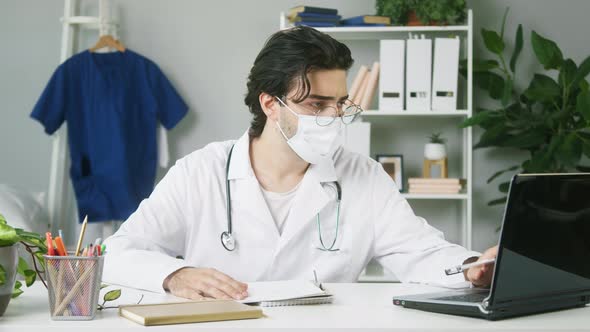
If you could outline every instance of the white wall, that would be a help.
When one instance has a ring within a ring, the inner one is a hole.
[[[154,60],[172,81],[191,108],[189,115],[170,134],[172,158],[176,159],[212,141],[239,137],[246,129],[251,116],[243,103],[246,86],[246,78],[255,57],[265,41],[278,27],[278,12],[304,2],[291,0],[225,1],[199,1],[113,0],[113,8],[120,20],[120,36],[128,47]],[[42,128],[28,117],[35,102],[59,61],[61,30],[59,19],[63,12],[63,0],[0,0],[0,124],[0,183],[18,185],[31,190],[43,191],[47,189],[51,143]],[[511,6],[511,11],[506,30],[511,39],[518,23],[523,23],[525,30],[525,46],[519,65],[519,82],[526,84],[533,70],[539,70],[531,52],[529,36],[532,27],[543,35],[556,40],[565,54],[578,62],[590,53],[585,32],[589,25],[586,16],[590,9],[590,1],[580,0],[559,1],[545,0],[506,0],[484,1],[467,1],[474,11],[475,31],[482,27],[498,29],[505,6]],[[495,230],[501,218],[502,208],[488,208],[485,203],[498,195],[496,189],[485,184],[487,177],[500,168],[511,165],[518,154],[494,151],[479,150],[474,153],[475,196],[474,215],[474,241],[476,249],[483,249],[497,241]],[[338,8],[344,16],[374,12],[374,1],[358,1],[318,0],[305,2],[314,5]],[[375,60],[375,55],[358,44],[353,49],[353,56],[362,64]],[[452,222],[442,225],[436,220],[432,220],[435,225],[449,231],[451,240],[458,240],[458,225]],[[94,16],[97,12],[96,0],[83,0],[82,13]],[[89,47],[96,39],[88,32],[83,32],[79,44],[79,50]],[[437,204],[419,203],[426,211],[425,216],[434,218],[440,208]],[[476,54],[482,54],[482,44],[476,32]],[[457,207],[450,206],[444,214],[452,219]],[[476,104],[487,101],[477,92]],[[406,165],[411,176],[413,165]],[[357,64],[351,72],[356,73]]]

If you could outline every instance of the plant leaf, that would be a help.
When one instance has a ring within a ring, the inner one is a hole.
[[[472,64],[473,66],[473,72],[483,72],[495,69],[499,67],[499,63],[495,60],[490,59],[484,60],[482,60],[474,59]]]
[[[501,112],[493,110],[483,110],[481,109],[471,117],[466,119],[460,124],[460,128],[465,128],[470,126],[481,125],[491,121],[497,121],[502,118]]]
[[[101,284],[100,289],[103,289],[109,286],[110,285],[105,284]]]
[[[578,69],[572,81],[571,85],[574,87],[578,86],[578,84],[581,84],[583,79],[590,73],[590,56],[583,60]]]
[[[481,89],[488,90],[490,97],[497,100],[501,98],[503,94],[504,88],[504,78],[497,74],[489,71],[484,72],[480,72],[474,73],[474,78],[475,82]]]
[[[105,302],[108,301],[113,301],[119,298],[121,294],[121,289],[115,289],[117,290],[113,290],[106,293],[103,298]]]
[[[25,270],[24,273],[26,286],[29,287],[35,282],[36,278],[37,275],[35,271],[31,270]]]
[[[1,213],[0,215],[0,224],[7,224],[7,222],[5,218]]]
[[[497,124],[490,128],[485,131],[480,138],[479,142],[474,146],[475,149],[480,148],[488,147],[496,145],[506,138],[506,125],[502,122],[498,122]]]
[[[502,95],[502,107],[506,107],[512,99],[513,81],[512,79],[506,79],[505,82]]]
[[[571,132],[566,136],[561,143],[560,147],[555,151],[555,155],[556,159],[564,165],[571,167],[575,167],[578,163],[581,157],[582,151],[582,142],[578,138],[575,133]]]
[[[566,59],[561,66],[558,78],[558,84],[563,88],[569,88],[570,85],[577,71],[577,67],[575,63],[572,59]]]
[[[0,223],[0,246],[10,246],[18,242],[20,238],[19,237],[16,232],[14,228],[4,223]]]
[[[542,37],[533,30],[531,34],[531,41],[534,52],[539,62],[543,65],[546,70],[552,69],[556,69],[560,67],[563,60],[563,56],[561,51],[558,47],[556,43],[548,39]]]
[[[498,55],[501,55],[503,51],[505,46],[503,41],[496,31],[491,30],[487,30],[482,28],[481,33],[484,40],[485,45],[488,50]]]
[[[7,275],[6,271],[2,264],[0,264],[0,286],[2,286],[6,283],[6,279]]]
[[[527,98],[537,101],[542,102],[550,102],[560,96],[560,89],[558,84],[551,78],[545,75],[539,74],[535,74],[533,79],[527,89],[524,93]]]
[[[526,132],[512,136],[502,142],[502,147],[511,147],[523,149],[535,147],[545,142],[546,138],[545,133],[537,128],[531,128],[533,129]]]
[[[487,204],[488,206],[492,206],[496,205],[505,204],[507,199],[507,197],[502,197],[488,202]]]
[[[503,193],[508,193],[509,188],[510,186],[510,182],[502,182],[498,187],[499,191]]]
[[[551,163],[550,154],[543,150],[539,150],[533,154],[532,158],[528,160],[523,163],[522,167],[525,173],[541,173],[546,172],[549,168]]]
[[[512,56],[511,57],[509,67],[510,65],[510,69],[513,73],[515,72],[515,68],[516,62],[522,50],[523,46],[523,35],[522,24],[519,24],[517,30],[515,40],[515,44]]]
[[[499,171],[493,174],[487,181],[488,184],[501,175],[507,172],[510,172],[518,169],[519,167],[519,165],[514,165],[516,166],[513,166],[504,170]]]
[[[504,35],[505,25],[506,20],[510,7],[506,7],[503,17],[502,22],[500,36],[503,40]]]
[[[11,298],[15,298],[22,294],[24,292],[21,290],[22,284],[21,282],[17,280],[15,283],[14,288],[12,293]]]
[[[587,122],[590,122],[590,92],[587,90],[582,90],[578,95],[576,101],[576,112],[577,112],[582,115]]]

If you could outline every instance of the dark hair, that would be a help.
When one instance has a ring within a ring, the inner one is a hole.
[[[251,137],[259,137],[262,133],[266,121],[266,117],[259,102],[259,96],[262,92],[281,98],[287,94],[298,82],[302,83],[294,101],[301,102],[309,95],[311,88],[307,73],[316,69],[340,69],[347,70],[352,66],[353,62],[349,48],[328,35],[306,26],[301,26],[280,31],[272,35],[267,41],[258,55],[250,72],[247,84],[247,92],[244,101],[253,115],[249,133]]]

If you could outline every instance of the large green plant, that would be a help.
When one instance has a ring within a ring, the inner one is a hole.
[[[409,11],[414,11],[423,24],[429,24],[435,20],[439,24],[458,24],[464,22],[466,15],[466,5],[465,0],[376,0],[376,10],[378,15],[387,16],[391,17],[393,25],[403,25],[407,23]]]
[[[507,173],[521,172],[525,173],[586,171],[590,168],[579,165],[582,155],[590,156],[590,97],[589,86],[585,78],[590,73],[590,56],[583,60],[579,66],[571,59],[565,57],[555,42],[543,37],[533,30],[531,34],[531,43],[535,56],[547,73],[536,73],[526,89],[518,92],[515,86],[516,65],[524,43],[522,25],[518,25],[509,62],[504,55],[507,51],[504,32],[507,10],[502,21],[500,33],[490,30],[482,29],[481,34],[486,47],[492,54],[491,59],[478,59],[473,61],[474,82],[480,88],[487,91],[496,104],[494,108],[478,108],[474,116],[465,120],[461,127],[478,126],[485,130],[475,148],[483,148],[492,147],[518,149],[526,152],[526,159],[522,163],[497,172],[488,179],[488,183]],[[504,193],[504,197],[491,201],[488,205],[500,204],[505,202],[509,184],[507,180],[499,184],[500,192]],[[466,62],[462,61],[461,68],[462,74],[466,75]],[[556,74],[556,80],[546,74]]]
[[[46,285],[40,274],[44,271],[45,265],[45,261],[43,255],[47,253],[47,248],[39,234],[25,231],[19,228],[14,228],[8,224],[4,216],[0,214],[0,247],[6,247],[11,246],[20,242],[31,255],[35,270],[31,269],[23,258],[19,257],[17,269],[17,273],[24,277],[25,282],[28,287],[33,284],[38,274],[42,282]],[[23,291],[21,290],[22,284],[20,281],[16,281],[12,297],[18,297]],[[0,285],[6,284],[6,270],[0,263]],[[38,262],[40,266],[36,266]]]

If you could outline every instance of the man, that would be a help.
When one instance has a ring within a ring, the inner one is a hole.
[[[338,137],[344,125],[351,122],[361,110],[347,99],[346,73],[353,63],[349,49],[329,36],[305,26],[275,33],[260,52],[249,75],[245,102],[253,116],[249,130],[237,141],[213,143],[179,160],[118,232],[106,241],[107,249],[104,276],[105,281],[161,292],[168,291],[175,295],[193,299],[205,297],[242,299],[248,295],[246,282],[259,280],[312,279],[315,272],[322,282],[354,282],[369,261],[374,258],[404,281],[451,283],[467,279],[476,285],[490,284],[492,268],[487,266],[469,269],[466,274],[447,277],[443,268],[478,259],[479,254],[446,242],[441,234],[416,215],[378,162],[338,147]],[[479,259],[495,257],[496,248],[487,250]]]

